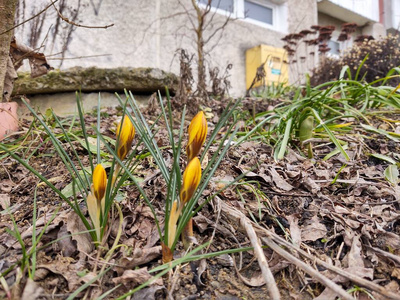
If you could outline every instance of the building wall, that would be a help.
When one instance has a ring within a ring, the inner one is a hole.
[[[94,29],[75,27],[70,36],[70,41],[62,64],[57,60],[50,60],[51,64],[56,67],[66,68],[76,66],[88,67],[93,66],[112,68],[121,66],[140,67],[155,67],[178,74],[179,70],[179,60],[175,50],[181,48],[185,49],[190,53],[196,53],[195,36],[188,14],[193,15],[193,11],[190,0],[131,0],[127,1],[101,0],[97,1],[81,0],[68,0],[68,6],[72,9],[80,3],[77,23],[94,26],[101,26],[113,23],[112,27],[105,29]],[[280,48],[284,45],[281,38],[290,32],[297,32],[317,23],[317,5],[315,0],[288,0],[283,4],[287,9],[288,32],[279,32],[250,23],[242,19],[230,20],[224,31],[219,32],[205,47],[207,54],[207,64],[212,67],[217,66],[222,72],[230,62],[233,66],[230,79],[232,87],[231,94],[235,96],[243,95],[245,91],[245,50],[261,44],[265,44]],[[59,52],[62,48],[63,34],[54,34],[54,29],[58,18],[54,9],[50,8],[47,12],[40,34],[40,42],[44,45],[40,50],[50,58],[52,54]],[[38,0],[32,7],[32,2],[27,3],[24,10],[22,4],[20,8],[20,17],[27,18],[32,15],[43,6],[48,5],[48,1]],[[24,37],[23,42],[27,43],[30,33],[36,29],[28,24],[18,28],[16,34]],[[215,14],[212,24],[221,24],[227,19],[223,14]],[[196,75],[195,65],[192,72]]]
[[[332,34],[332,41],[337,42],[337,40],[339,36],[342,29],[342,24],[346,23],[345,21],[341,20],[320,12],[319,14],[318,12],[318,24],[322,26],[326,26],[331,25],[335,26],[335,30]],[[354,38],[355,37],[363,34],[361,28],[357,28],[355,32],[353,34],[351,39],[347,41],[343,42],[339,42],[341,51],[345,51],[348,48],[352,46]]]
[[[357,0],[328,0],[351,11],[353,11],[374,21],[377,22],[379,21],[379,0],[361,0],[363,1]]]
[[[396,0],[385,0],[383,4],[383,22],[385,26],[390,32],[394,34],[398,34],[398,32],[400,29],[400,1]]]

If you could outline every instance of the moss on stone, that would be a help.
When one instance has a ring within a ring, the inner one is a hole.
[[[125,89],[132,91],[134,93],[153,93],[159,90],[163,92],[166,85],[172,92],[176,91],[178,84],[178,79],[175,74],[165,72],[159,69],[149,68],[129,68],[123,67],[110,69],[91,67],[89,68],[75,67],[67,70],[55,70],[50,72],[46,75],[36,78],[31,78],[29,73],[19,73],[18,78],[15,82],[13,94],[42,94],[79,91],[86,92],[95,92],[102,91],[119,92]]]

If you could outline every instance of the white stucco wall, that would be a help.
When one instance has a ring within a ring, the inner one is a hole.
[[[129,0],[125,1],[105,0],[68,0],[68,6],[72,9],[77,7],[80,2],[78,23],[87,25],[98,26],[114,23],[114,26],[107,29],[91,29],[79,27],[75,27],[70,37],[70,41],[61,68],[80,66],[86,67],[93,66],[112,68],[121,66],[140,67],[155,67],[178,74],[179,70],[179,61],[175,51],[179,48],[183,48],[192,53],[196,53],[194,32],[190,29],[191,23],[185,10],[192,14],[193,10],[189,0]],[[232,87],[230,91],[231,95],[238,96],[243,95],[245,91],[245,50],[261,44],[265,44],[281,48],[285,44],[280,40],[287,32],[280,32],[253,24],[241,19],[237,19],[229,23],[223,32],[217,34],[205,48],[208,53],[207,59],[208,65],[220,67],[221,73],[229,62],[233,64],[230,78]],[[287,10],[287,27],[289,32],[299,31],[317,23],[316,0],[289,0],[283,4]],[[61,51],[63,35],[56,35],[54,42],[52,38],[58,17],[54,9],[49,7],[42,27],[38,45],[45,45],[39,50],[50,58],[55,58],[54,54]],[[25,0],[26,4],[24,9],[20,6],[20,19],[26,19],[46,5],[48,1],[38,0],[34,2]],[[16,36],[23,36],[23,41],[28,44],[32,25],[28,23],[16,29]],[[217,13],[212,21],[215,26],[225,21],[226,16]],[[60,64],[60,60],[49,60],[50,64],[57,68]],[[71,18],[66,10],[64,16]],[[195,65],[192,72],[196,74]],[[49,31],[47,39],[44,38]]]

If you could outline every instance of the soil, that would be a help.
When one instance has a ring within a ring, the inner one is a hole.
[[[340,286],[356,299],[388,299],[378,293],[372,284],[377,284],[394,294],[399,293],[400,269],[400,236],[399,187],[385,180],[384,172],[390,163],[369,154],[375,153],[399,160],[400,144],[379,134],[365,132],[355,125],[353,134],[348,137],[351,161],[347,162],[342,156],[336,155],[327,160],[322,160],[334,147],[326,141],[314,146],[314,159],[307,159],[304,152],[293,145],[283,161],[274,161],[272,147],[261,142],[249,141],[230,149],[204,194],[204,200],[239,175],[245,174],[242,181],[226,189],[204,206],[194,219],[194,232],[198,245],[210,242],[201,252],[206,253],[252,246],[251,241],[242,223],[236,222],[229,209],[237,211],[244,215],[256,230],[282,299],[335,299],[337,295],[293,260],[298,259]],[[118,233],[119,221],[115,213],[111,215],[107,243],[100,250],[75,234],[85,230],[70,207],[53,191],[14,159],[0,152],[0,269],[10,290],[11,299],[65,299],[80,287],[94,279],[88,288],[77,294],[76,299],[95,299],[110,290],[105,299],[115,299],[146,281],[149,275],[148,271],[162,264],[160,243],[153,215],[143,201],[136,187],[131,183],[121,188],[117,198],[123,214],[123,232],[118,244],[107,264],[103,264],[105,255],[112,246]],[[183,264],[133,295],[130,299],[271,299],[255,251],[249,250],[240,253],[228,254]],[[14,136],[6,142],[36,170],[62,191],[71,181],[71,176],[45,133],[36,122],[24,120],[21,124],[22,133]],[[142,185],[152,203],[160,220],[164,218],[163,210],[166,186],[151,157],[145,156],[135,174],[144,181]],[[368,280],[371,284],[362,286],[356,281],[342,276],[280,244],[294,259],[286,259],[265,244],[264,236],[277,242],[280,237],[331,265]],[[121,115],[121,110],[103,109],[101,131],[104,136],[115,138],[114,128]],[[22,260],[23,249],[32,247],[32,224],[36,205],[37,236],[44,230],[37,247],[36,262]],[[71,147],[65,139],[61,139],[64,148],[72,154],[73,147],[82,159],[85,167],[89,166],[88,151],[79,141],[74,140]],[[210,104],[214,116],[209,119],[210,129],[217,120],[223,104],[217,102]],[[156,139],[159,146],[168,146],[165,128],[161,127]],[[88,114],[85,119],[88,129],[96,123],[95,116]],[[154,120],[160,109],[145,112],[148,120]],[[185,254],[180,243],[174,254],[175,260]],[[269,103],[250,106],[244,103],[248,110],[268,107]],[[36,265],[33,287],[28,284],[33,265]],[[62,136],[53,119],[47,117],[46,122],[54,125],[54,131]],[[81,210],[88,217],[83,198],[78,197]],[[78,135],[81,130],[79,126],[73,126],[70,133]],[[2,282],[0,299],[8,297]],[[66,128],[71,124],[71,117],[63,120]],[[163,153],[167,159],[172,156],[167,147]],[[17,230],[21,236],[22,244],[14,237]],[[23,298],[23,291],[33,297]],[[179,121],[179,113],[175,111],[175,119]],[[228,206],[229,210],[222,208],[222,203]],[[208,157],[216,150],[211,148]],[[96,280],[96,276],[103,272],[102,276]]]

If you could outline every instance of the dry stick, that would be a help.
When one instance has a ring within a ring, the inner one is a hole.
[[[381,249],[369,246],[365,246],[368,248],[374,251],[378,254],[383,256],[396,262],[399,264],[400,264],[400,257],[391,253],[381,250]]]
[[[113,23],[108,25],[102,26],[90,26],[79,24],[76,23],[63,16],[56,6],[53,4],[54,9],[56,10],[58,15],[61,19],[69,24],[73,25],[73,26],[86,28],[99,29],[106,29],[109,27],[115,26],[114,25]]]
[[[349,300],[354,300],[354,298],[344,290],[337,284],[323,275],[318,271],[313,268],[309,265],[297,258],[290,254],[269,238],[266,237],[261,239],[273,250],[279,255],[303,270],[322,284],[333,291],[338,294],[341,298]]]
[[[276,247],[272,248],[275,252],[301,268],[306,272],[331,289],[344,298],[342,299],[355,300],[347,293],[339,286],[335,283],[321,274],[320,273],[281,248],[276,244],[271,241]],[[221,206],[223,211],[227,213],[229,217],[233,218],[236,223],[239,219],[242,223],[243,218],[247,219],[247,217],[241,212],[229,206],[225,202],[221,201]],[[257,229],[271,238],[272,234],[269,231],[263,228],[258,225],[255,225]],[[271,298],[275,300],[274,296]]]
[[[383,287],[375,283],[350,273],[346,271],[335,266],[331,265],[320,259],[295,246],[276,234],[272,233],[265,229],[260,227],[260,229],[270,237],[281,244],[291,249],[295,250],[303,256],[311,260],[329,270],[341,276],[346,278],[359,285],[365,287],[382,295],[389,299],[400,300],[400,296],[393,293],[389,292]]]
[[[257,236],[250,222],[244,214],[240,219],[241,226],[245,229],[247,234],[254,249],[254,253],[257,258],[260,267],[262,272],[263,277],[266,283],[271,299],[278,300],[280,299],[280,294],[275,281],[272,273],[269,268],[268,263],[261,247]]]

